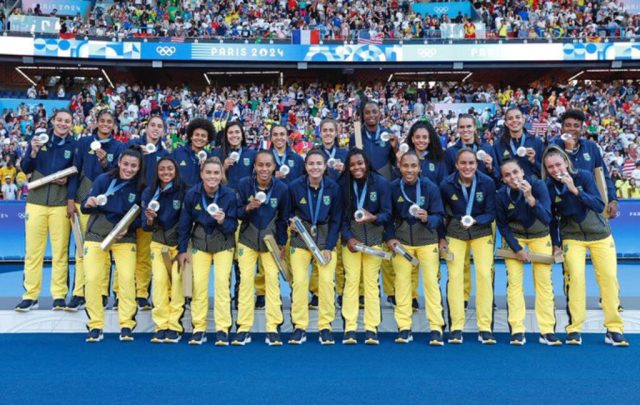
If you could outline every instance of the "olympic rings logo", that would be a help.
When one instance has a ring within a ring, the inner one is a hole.
[[[434,9],[433,9],[435,13],[443,14],[448,12],[448,7],[434,7]]]
[[[176,48],[172,46],[160,46],[156,47],[156,52],[161,56],[171,56],[176,53]]]
[[[426,58],[435,56],[437,54],[437,50],[435,48],[431,47],[423,47],[425,48],[420,48],[418,51],[418,55],[422,58]]]

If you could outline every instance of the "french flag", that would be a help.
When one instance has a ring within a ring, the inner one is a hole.
[[[292,44],[296,44],[311,45],[319,44],[320,38],[320,30],[292,30]]]

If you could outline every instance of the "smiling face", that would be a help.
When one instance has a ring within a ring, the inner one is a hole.
[[[370,128],[375,128],[378,124],[380,120],[380,111],[378,107],[375,103],[369,103],[365,105],[363,111],[363,115],[364,121],[366,126]]]
[[[522,131],[524,123],[524,118],[522,114],[519,110],[515,109],[514,110],[510,110],[506,113],[505,118],[505,124],[512,135],[520,134]]]
[[[115,123],[114,117],[109,113],[103,113],[99,118],[97,123],[98,127],[98,136],[101,138],[107,138],[112,133],[114,129]]]
[[[208,133],[205,129],[199,128],[198,128],[193,131],[191,142],[192,146],[199,150],[203,148],[207,145],[208,141]]]
[[[524,176],[524,172],[517,163],[513,162],[508,162],[510,163],[502,164],[501,171],[503,182],[513,189],[517,189],[517,185],[523,180]]]
[[[66,136],[69,132],[71,128],[72,122],[72,117],[69,113],[65,112],[58,112],[55,116],[53,120],[53,131],[55,135],[62,137]]]
[[[272,176],[275,169],[275,162],[274,157],[270,154],[263,153],[259,153],[256,157],[254,164],[254,168],[258,181],[262,183],[268,183]]]
[[[152,117],[149,121],[147,125],[146,130],[147,140],[153,143],[157,142],[158,139],[164,135],[164,123],[160,117]]]
[[[550,176],[559,181],[560,176],[568,172],[568,164],[561,155],[557,154],[550,154],[546,156],[544,161],[545,167]]]
[[[118,163],[119,170],[119,174],[120,178],[124,180],[128,180],[132,179],[136,176],[140,169],[140,160],[134,156],[128,155],[123,155]]]
[[[578,139],[582,133],[583,123],[577,119],[571,118],[566,118],[562,123],[562,127],[561,131],[564,135],[564,133],[568,133],[572,135],[574,139]]]
[[[218,187],[222,180],[223,174],[223,170],[220,164],[214,162],[210,162],[202,166],[200,174],[202,181],[204,186],[207,191],[213,191]]]
[[[230,146],[235,149],[240,147],[242,142],[242,131],[239,125],[231,125],[227,130],[227,140]]]
[[[421,168],[419,160],[417,156],[412,154],[406,154],[402,156],[400,163],[400,171],[404,181],[409,184],[413,184],[419,177],[421,172]]]
[[[310,179],[316,180],[321,179],[324,174],[326,170],[326,164],[324,158],[319,153],[315,153],[308,156],[305,162],[305,168],[308,175]]]
[[[470,144],[475,142],[476,126],[474,120],[470,118],[465,117],[459,119],[457,126],[457,131],[461,139],[464,144]]]
[[[476,172],[477,168],[477,162],[476,157],[473,153],[469,151],[465,151],[458,156],[456,163],[456,168],[459,173],[460,177],[464,180],[472,180]]]
[[[414,133],[411,138],[413,143],[415,147],[416,152],[420,153],[425,151],[428,149],[430,140],[428,130],[424,128],[418,128]]]
[[[328,122],[321,126],[320,133],[323,144],[328,147],[330,147],[334,144],[337,131],[334,122]]]
[[[271,141],[274,147],[278,150],[282,150],[286,148],[287,144],[287,130],[283,127],[277,126],[272,129],[271,134]]]
[[[355,154],[350,157],[349,164],[349,170],[351,175],[354,179],[358,180],[366,178],[367,174],[367,170],[366,163],[363,156],[360,154]]]
[[[163,187],[167,184],[175,179],[176,175],[176,168],[173,162],[169,160],[163,160],[158,164],[157,169],[158,173],[158,177]]]

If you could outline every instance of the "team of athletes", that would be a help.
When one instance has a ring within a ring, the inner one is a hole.
[[[300,344],[306,342],[310,307],[316,307],[320,344],[334,344],[332,327],[338,302],[344,323],[343,344],[357,344],[358,313],[364,307],[364,343],[379,344],[377,329],[381,321],[380,285],[395,309],[398,344],[412,341],[412,312],[418,305],[418,271],[422,271],[429,345],[444,346],[444,331],[448,324],[447,343],[461,344],[471,286],[470,260],[475,265],[478,341],[493,345],[495,228],[514,255],[506,259],[510,344],[525,345],[523,265],[532,261],[539,343],[553,346],[563,344],[554,332],[556,321],[550,264],[535,258],[564,256],[563,268],[569,317],[565,343],[579,346],[586,312],[585,273],[586,249],[590,250],[604,310],[605,342],[615,346],[628,346],[620,313],[616,252],[608,221],[617,211],[615,191],[596,145],[583,137],[584,116],[580,111],[568,110],[562,117],[562,136],[546,145],[523,129],[524,117],[517,107],[506,111],[504,132],[493,146],[480,141],[474,116],[461,113],[457,122],[458,142],[445,150],[429,121],[416,121],[402,144],[381,125],[378,104],[365,100],[361,108],[361,137],[351,136],[349,150],[338,148],[336,120],[324,119],[319,126],[322,144],[303,158],[287,147],[287,128],[276,124],[271,129],[271,148],[257,151],[247,146],[241,122],[228,122],[219,140],[210,121],[194,118],[187,127],[187,144],[170,152],[164,148],[165,123],[159,115],[149,118],[144,135],[124,145],[113,138],[115,114],[103,109],[94,135],[74,141],[70,133],[72,118],[68,111],[56,111],[47,140],[33,137],[22,165],[33,181],[74,165],[79,173],[62,178],[29,192],[26,209],[26,250],[23,299],[15,310],[25,312],[38,307],[46,240],[51,239],[53,256],[51,286],[54,310],[76,311],[85,308],[89,318],[87,343],[103,340],[104,312],[112,283],[116,297],[121,341],[133,341],[136,311],[151,309],[156,332],[150,341],[178,343],[184,332],[182,317],[189,307],[193,330],[188,343],[201,344],[207,341],[210,272],[213,264],[215,282],[214,313],[216,346],[249,344],[256,307],[265,309],[266,344],[281,345],[280,326],[283,322],[279,274],[282,264],[290,268],[292,333],[287,343]],[[84,240],[82,257],[77,257],[71,301],[66,302],[70,219],[77,215]],[[135,203],[143,208],[135,220],[104,251],[101,245]],[[440,258],[447,260],[446,319],[440,286]],[[607,204],[596,185],[594,169],[605,171]],[[233,304],[237,305],[236,334],[231,338]],[[183,282],[193,285],[190,300],[184,297]],[[274,240],[277,249],[269,249],[268,239]],[[116,264],[111,284],[111,260]],[[308,238],[314,242],[318,250],[310,249]],[[230,286],[234,270],[236,286]]]

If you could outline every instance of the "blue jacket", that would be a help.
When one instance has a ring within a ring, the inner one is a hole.
[[[161,137],[156,146],[156,152],[149,154],[143,154],[143,162],[145,173],[146,184],[149,185],[153,184],[156,174],[157,163],[161,158],[170,155],[169,151],[165,147]],[[145,135],[138,138],[130,140],[124,147],[126,149],[134,145],[139,145],[144,147],[148,142]],[[180,173],[182,178],[183,176],[182,171]]]
[[[206,196],[202,183],[198,183],[187,191],[179,221],[179,240],[178,247],[179,253],[183,253],[187,251],[189,240],[195,223],[202,226],[207,234],[212,234],[214,230],[218,230],[223,234],[228,236],[234,234],[238,225],[237,218],[237,202],[235,192],[231,189],[223,185],[218,186],[217,195],[212,199]],[[225,213],[225,219],[221,225],[207,212],[207,206],[214,201]]]
[[[524,132],[520,141],[511,140],[507,148],[500,140],[496,140],[493,146],[495,150],[495,155],[498,161],[498,168],[506,159],[516,159],[523,169],[526,176],[535,176],[540,179],[541,175],[541,168],[542,156],[544,152],[544,145],[541,139],[537,137]],[[535,160],[533,164],[529,161],[527,157],[519,157],[516,152],[521,145],[527,148],[531,148],[535,150]]]
[[[88,136],[77,139],[73,164],[78,170],[78,174],[74,176],[70,179],[69,188],[70,197],[76,200],[84,196],[77,197],[77,192],[84,177],[92,183],[100,175],[117,166],[117,162],[120,154],[122,153],[123,147],[122,143],[110,137],[106,141],[101,143],[101,147],[106,153],[107,165],[104,169],[100,163],[95,152],[90,147],[91,143],[98,139],[94,136]]]
[[[271,148],[272,153],[276,162],[276,172],[281,166],[280,162],[289,166],[290,170],[289,174],[283,179],[287,185],[304,174],[304,161],[301,156],[296,153],[289,148],[286,149],[284,156],[277,156],[276,148]]]
[[[166,230],[173,228],[179,221],[184,198],[185,196],[185,191],[173,187],[167,190],[163,190],[156,199],[160,203],[160,207],[157,213],[157,217],[152,225],[147,224],[145,212],[149,203],[153,198],[156,192],[150,185],[146,187],[142,194],[141,200],[142,208],[141,216],[142,228],[146,231],[153,231],[158,225]]]
[[[90,208],[84,207],[89,197],[94,197],[107,192],[112,180],[116,180],[115,185],[118,186],[124,182],[118,176],[111,178],[107,172],[98,176],[94,182],[88,196],[81,202],[81,211],[85,214],[104,214],[107,219],[111,224],[116,225],[125,215],[134,204],[140,205],[140,194],[137,183],[137,178],[127,182],[127,184],[113,194],[108,196],[107,205]],[[141,226],[139,217],[128,227],[129,231],[133,230]]]
[[[48,143],[42,146],[38,152],[35,159],[31,158],[32,147],[30,143],[28,146],[21,164],[21,167],[25,174],[32,174],[32,180],[52,174],[72,166],[76,142],[70,135],[62,139],[50,133]],[[27,201],[33,204],[59,206],[66,205],[68,199],[72,199],[67,186],[61,186],[50,182],[49,184],[33,190],[29,194]],[[68,181],[72,181],[72,175]]]
[[[327,159],[328,160],[333,157],[335,159],[340,161],[345,164],[345,171],[347,166],[346,157],[348,152],[346,149],[340,148],[335,144],[331,150],[328,150],[323,147],[320,148],[324,152]],[[332,179],[337,181],[340,177],[341,173],[336,170],[332,168],[328,168],[327,173]]]
[[[194,152],[190,145],[187,144],[175,149],[172,154],[173,157],[176,161],[179,167],[181,178],[187,187],[191,187],[200,182],[200,164],[196,152]],[[211,153],[207,153],[209,158]]]
[[[275,178],[272,178],[272,183],[268,190],[263,190],[268,196],[268,200],[258,208],[249,212],[245,211],[246,206],[251,198],[257,193],[258,189],[255,176],[243,178],[238,185],[237,193],[238,209],[238,219],[244,222],[248,221],[260,230],[265,229],[275,217],[276,233],[275,237],[278,245],[285,246],[287,239],[287,219],[289,218],[290,202],[289,192],[286,183]]]
[[[524,177],[532,185],[532,194],[536,200],[535,206],[531,207],[521,191],[512,191],[511,188],[505,185],[497,192],[496,203],[496,220],[498,229],[509,245],[514,252],[517,252],[523,248],[518,242],[510,223],[515,223],[519,224],[518,233],[531,231],[537,234],[530,237],[541,237],[549,233],[549,225],[551,221],[551,204],[546,184],[540,180],[529,177]],[[538,225],[536,229],[532,229],[535,223]]]
[[[390,184],[382,175],[373,172],[369,174],[366,184],[367,190],[364,200],[363,208],[369,212],[377,216],[377,218],[373,225],[385,227],[388,222],[392,220],[391,213],[392,214]],[[344,207],[342,225],[342,235],[344,245],[350,239],[354,238],[354,234],[350,223],[354,220],[354,214],[357,209],[357,196],[354,195],[353,184],[347,184],[343,181],[341,184],[342,192],[351,194],[351,202],[345,198],[343,203]],[[363,190],[364,187],[356,184],[359,195]]]
[[[317,224],[328,224],[327,249],[333,250],[338,240],[341,225],[342,211],[342,191],[337,183],[327,176],[323,180],[324,185],[322,201],[321,202],[317,220]],[[303,176],[293,181],[289,186],[289,191],[291,199],[290,208],[290,214],[289,218],[296,216],[301,219],[308,222],[312,222],[310,210],[315,210],[319,191],[311,189],[308,184],[308,176]],[[314,204],[310,205],[308,193],[310,189]]]
[[[438,185],[446,178],[448,174],[448,170],[446,164],[444,155],[440,161],[435,161],[427,155],[423,157],[419,156],[421,168],[421,176],[427,177],[431,181],[437,185]],[[397,165],[393,169],[393,179],[400,179],[401,175],[400,171]]]
[[[475,153],[479,149],[483,150],[491,156],[493,160],[492,165],[493,169],[492,173],[489,173],[486,166],[483,162],[478,161],[478,171],[492,178],[497,185],[500,180],[501,176],[497,159],[493,147],[486,143],[479,144],[474,143],[470,147]],[[455,163],[458,151],[463,148],[463,144],[460,139],[457,143],[448,148],[445,152],[445,162],[447,167],[447,171],[450,175],[456,171]]]
[[[606,165],[603,160],[598,146],[592,141],[584,138],[579,138],[578,146],[572,153],[568,153],[568,155],[576,169],[580,169],[585,170],[593,174],[595,168],[600,167],[603,169],[607,190],[608,200],[611,201],[617,200],[615,185],[612,181]],[[559,136],[552,142],[564,150],[564,142]]]
[[[436,232],[442,223],[444,212],[441,196],[438,186],[426,177],[421,175],[420,180],[421,200],[416,202],[417,194],[417,182],[412,185],[404,184],[404,195],[401,186],[401,179],[394,180],[391,184],[392,218],[396,221],[389,221],[385,230],[385,240],[394,239],[396,227],[403,222],[407,222],[411,225],[417,224],[429,230]],[[415,201],[420,207],[428,212],[428,218],[426,223],[424,223],[409,213],[409,210]],[[410,201],[405,198],[409,197]]]
[[[363,124],[362,131],[362,139],[364,152],[370,161],[374,170],[379,170],[388,164],[395,165],[395,154],[389,142],[386,142],[379,139],[382,132],[389,131],[379,125],[377,131],[373,133],[369,133]],[[355,139],[355,135],[350,136],[350,147],[352,148],[356,146]]]
[[[257,151],[246,146],[237,151],[240,153],[240,160],[228,168],[226,174],[227,182],[227,186],[235,190],[241,179],[252,175],[255,158]],[[212,154],[220,159],[223,164],[225,159],[229,156],[222,156],[222,149],[217,147]]]

